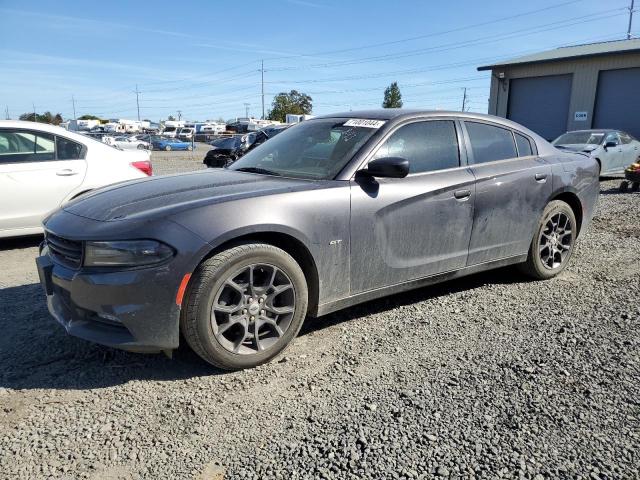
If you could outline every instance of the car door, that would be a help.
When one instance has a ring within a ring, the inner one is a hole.
[[[39,131],[0,129],[0,195],[3,207],[0,211],[0,230],[5,231],[39,227],[42,219],[46,213],[59,206],[68,195],[81,184],[86,172],[86,165],[83,158],[85,148],[80,144],[62,137]]]
[[[520,255],[527,253],[535,227],[541,216],[551,192],[552,186],[551,166],[542,158],[538,156],[534,141],[530,137],[495,124],[475,120],[464,122],[470,167],[476,181],[473,228],[470,241],[467,265],[475,265]]]
[[[459,147],[461,135],[458,124],[454,119],[414,121],[400,126],[388,136],[368,160],[390,156],[406,158],[410,164],[410,174],[404,178],[375,178],[357,174],[351,182],[351,253],[350,262],[352,294],[458,269],[465,266],[473,218],[474,190],[474,177],[466,167],[464,158]]]
[[[605,160],[602,164],[602,172],[617,172],[622,169],[624,161],[624,156],[623,149],[620,138],[617,132],[610,132],[605,137],[603,145],[604,153],[604,158]],[[613,142],[616,145],[605,148],[604,146],[609,142]]]
[[[635,141],[630,135],[624,132],[619,132],[619,136],[621,141],[623,161],[622,162],[622,167],[625,168],[631,164],[637,161],[640,155],[640,151],[639,142]]]

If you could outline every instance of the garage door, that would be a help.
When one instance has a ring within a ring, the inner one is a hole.
[[[640,139],[640,68],[601,71],[599,77],[593,123],[593,128],[621,129]]]
[[[510,86],[507,117],[523,125],[549,140],[553,140],[562,133],[566,132],[572,81],[572,74],[514,79],[510,80]]]

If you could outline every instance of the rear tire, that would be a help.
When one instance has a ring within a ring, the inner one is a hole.
[[[575,244],[577,232],[577,225],[574,212],[568,204],[559,200],[554,200],[549,203],[544,210],[531,242],[526,262],[519,265],[519,269],[528,276],[540,280],[552,278],[563,271],[571,258]]]
[[[171,151],[172,147],[170,145],[166,145],[165,147],[165,151]]]
[[[284,350],[299,332],[307,312],[308,293],[305,275],[295,260],[283,250],[268,244],[253,243],[239,245],[219,253],[203,262],[195,271],[183,301],[180,324],[182,333],[190,347],[203,359],[216,367],[227,370],[236,370],[254,367],[267,362]]]
[[[619,190],[620,193],[625,193],[627,192],[629,187],[629,183],[625,180],[620,183]]]

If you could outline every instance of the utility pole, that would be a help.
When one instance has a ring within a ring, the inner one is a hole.
[[[178,117],[178,121],[182,120],[181,119],[181,117],[182,113],[181,110],[177,110]]]
[[[72,95],[72,99],[73,113],[74,120],[77,120],[76,114],[75,103],[74,95]]]
[[[9,108],[7,104],[5,111],[5,116],[6,120],[10,120],[9,109]]]
[[[33,109],[34,117],[33,121],[35,122],[37,121],[37,117],[35,104],[33,104]]]
[[[261,63],[261,87],[262,107],[262,117],[261,117],[264,121],[265,117],[265,113],[264,92],[264,60],[262,60]]]
[[[466,87],[464,89],[462,105],[462,112],[465,112],[467,96],[466,91],[467,90]]]
[[[634,0],[631,0],[631,4],[629,8],[629,20],[627,34],[627,40],[630,40],[631,38],[632,22],[634,10]]]
[[[244,103],[245,109],[245,117],[248,118],[249,118],[249,111],[250,103]]]
[[[140,116],[139,97],[139,92],[137,83],[136,86],[136,91],[135,89],[137,108],[137,116],[139,122],[140,120]]]

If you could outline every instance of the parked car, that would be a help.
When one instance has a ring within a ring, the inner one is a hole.
[[[146,150],[151,149],[151,144],[145,141],[136,139],[132,137],[121,136],[115,138],[112,144],[124,150],[133,150],[131,149]]]
[[[565,133],[552,142],[555,147],[560,149],[584,152],[595,158],[600,166],[600,175],[623,174],[625,167],[637,161],[640,156],[640,142],[627,133],[617,130],[580,130]]]
[[[152,141],[152,145],[154,150],[163,150],[167,151],[176,150],[186,150],[191,151],[196,147],[190,142],[183,141],[173,138],[163,138]]]
[[[251,142],[246,149],[245,153],[252,150],[266,141],[287,129],[291,125],[277,125],[273,126],[266,127],[256,132]]]
[[[248,368],[269,361],[293,340],[307,315],[318,316],[375,298],[514,263],[534,279],[550,279],[564,270],[571,257],[579,234],[591,222],[599,189],[597,160],[585,154],[559,151],[538,135],[509,120],[485,115],[455,112],[384,109],[319,117],[299,123],[247,154],[226,169],[207,170],[128,183],[88,195],[50,215],[44,222],[47,233],[37,264],[51,314],[73,335],[95,342],[135,351],[170,351],[178,347],[180,332],[199,356],[222,369]]]
[[[153,173],[148,152],[123,152],[90,137],[45,124],[19,121],[0,121],[0,219],[0,237],[8,237],[34,234],[42,232],[41,221],[48,212],[91,190],[120,181],[147,177]]]
[[[189,141],[189,142],[193,139],[195,132],[195,128],[193,127],[183,127],[178,130],[177,138],[184,141]]]
[[[210,168],[216,168],[228,166],[243,155],[246,145],[241,136],[232,136],[230,137],[225,137],[214,140],[210,144],[212,148],[206,153],[203,163]]]

